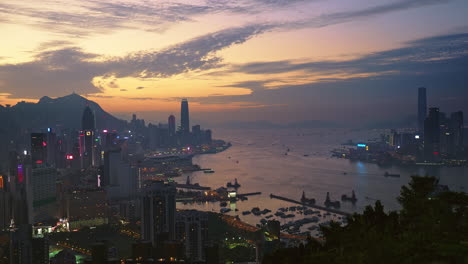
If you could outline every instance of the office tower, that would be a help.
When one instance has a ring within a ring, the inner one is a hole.
[[[206,213],[194,210],[187,210],[185,211],[181,211],[177,213],[176,222],[176,239],[184,243],[185,249],[185,254],[186,258],[193,262],[201,261],[205,261],[206,257],[205,247],[207,247],[208,233],[208,217]]]
[[[425,132],[424,131],[424,123],[426,118],[427,112],[427,105],[426,88],[422,87],[421,86],[418,90],[418,131],[421,133]]]
[[[435,161],[439,159],[440,153],[440,123],[439,119],[440,117],[439,108],[429,108],[429,114],[424,123],[424,151],[425,157],[424,157],[426,161]]]
[[[43,133],[31,133],[31,156],[33,167],[40,167],[47,162],[47,135]]]
[[[0,175],[0,232],[8,230],[11,220],[11,193],[9,189],[8,182],[6,175]]]
[[[154,182],[144,190],[141,199],[141,234],[143,240],[151,241],[153,247],[160,248],[163,246],[164,238],[171,240],[175,240],[175,221],[176,205],[175,201],[176,189],[174,184],[161,182]]]
[[[94,131],[90,130],[83,130],[79,137],[79,142],[81,167],[82,169],[86,169],[92,165],[93,165],[93,158],[94,150],[93,148],[95,143],[94,140]]]
[[[48,164],[54,166],[56,165],[57,153],[57,139],[56,135],[52,130],[51,128],[48,128],[48,131],[46,135],[47,150],[46,148],[47,157],[46,159]]]
[[[176,131],[176,122],[175,117],[174,115],[170,115],[168,119],[168,124],[169,134],[171,137],[175,135]]]
[[[463,152],[464,146],[464,127],[463,112],[459,111],[451,114],[449,123],[449,127],[450,139],[448,145],[448,151],[452,156],[456,156]]]
[[[36,221],[40,221],[47,220],[53,217],[57,214],[56,199],[57,194],[56,189],[58,174],[57,169],[50,167],[44,167],[42,168],[36,168],[32,169],[32,175],[30,183],[32,192],[32,203],[34,219]]]
[[[202,143],[203,139],[202,133],[200,125],[196,125],[192,126],[192,138],[191,143],[194,145],[198,145]]]
[[[104,173],[100,179],[100,185],[103,187],[107,186],[112,184],[113,185],[117,184],[116,179],[115,180],[117,174],[118,166],[115,166],[120,163],[122,159],[121,156],[121,151],[122,150],[119,149],[115,150],[110,150],[105,152],[104,155]]]
[[[94,131],[95,129],[95,119],[93,111],[91,110],[89,106],[86,106],[86,107],[83,112],[82,119],[82,130],[87,130]]]
[[[208,130],[205,130],[205,137],[204,142],[207,144],[211,144],[212,142],[212,132],[209,128]]]
[[[183,135],[185,135],[189,133],[190,131],[189,112],[189,108],[187,99],[182,99],[181,106],[181,130]]]

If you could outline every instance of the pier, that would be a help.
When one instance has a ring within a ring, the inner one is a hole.
[[[179,188],[187,189],[198,190],[211,190],[211,188],[210,187],[206,187],[197,185],[187,184],[176,184],[176,187]]]
[[[299,201],[284,197],[275,195],[274,194],[270,194],[270,198],[273,198],[289,202],[297,204],[308,207],[314,208],[320,210],[326,211],[332,213],[348,216],[352,215],[351,214],[340,210],[329,208],[323,206],[308,204],[303,203]]]
[[[253,193],[249,193],[239,194],[238,192],[237,196],[239,197],[243,197],[250,196],[263,194],[260,192],[251,192]]]

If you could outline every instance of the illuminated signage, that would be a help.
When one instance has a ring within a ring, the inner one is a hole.
[[[90,136],[91,134],[90,130],[89,132],[88,130],[86,133],[86,136]]]
[[[23,165],[18,165],[17,169],[18,177],[18,181],[19,183],[23,182],[24,178],[23,169]]]
[[[74,156],[72,155],[66,155],[66,159],[69,160],[73,160],[74,158]]]
[[[368,145],[364,144],[357,144],[357,147],[365,147]]]
[[[0,176],[0,189],[4,189],[4,183],[3,176]]]
[[[420,136],[419,135],[415,135],[415,139],[420,139]]]

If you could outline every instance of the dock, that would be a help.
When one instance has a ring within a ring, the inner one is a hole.
[[[351,214],[343,211],[331,208],[328,208],[324,206],[315,205],[302,203],[302,202],[285,197],[280,196],[272,194],[270,194],[270,198],[273,198],[289,202],[301,205],[302,206],[304,206],[314,208],[320,210],[326,211],[332,213],[348,216],[352,215]]]
[[[251,193],[244,193],[242,194],[238,193],[237,196],[240,197],[238,196],[243,197],[257,195],[263,194],[260,192],[253,192]]]
[[[210,187],[206,187],[197,185],[187,184],[176,184],[176,188],[190,189],[195,190],[211,190],[211,188]]]

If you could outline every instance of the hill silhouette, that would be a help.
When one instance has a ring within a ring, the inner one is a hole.
[[[126,121],[117,118],[106,112],[96,103],[74,93],[66,96],[55,98],[51,98],[47,96],[42,97],[37,103],[20,102],[13,106],[8,108],[4,107],[0,108],[0,120],[2,124],[10,129],[14,128],[30,130],[41,130],[49,127],[67,129],[72,129],[77,130],[81,129],[81,120],[83,112],[86,106],[89,106],[95,115],[97,129],[122,129],[126,126]],[[4,125],[9,124],[9,126]]]

